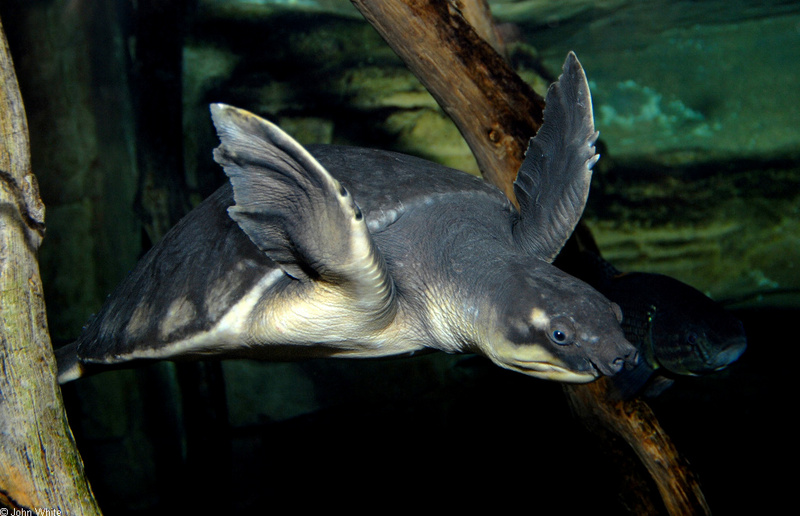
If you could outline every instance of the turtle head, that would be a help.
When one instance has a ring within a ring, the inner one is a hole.
[[[560,271],[548,263],[538,262],[532,269],[529,265],[521,273],[519,268],[512,274],[494,301],[498,309],[493,315],[497,317],[494,335],[489,340],[487,349],[482,350],[491,360],[502,367],[540,378],[571,383],[588,383],[603,375],[615,375],[628,363],[631,367],[638,360],[636,348],[627,341],[620,326],[622,314],[620,309],[587,284]]]

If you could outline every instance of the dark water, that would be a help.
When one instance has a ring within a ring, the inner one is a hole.
[[[209,482],[231,510],[258,510],[290,500],[300,504],[308,497],[321,497],[334,503],[383,504],[390,500],[399,504],[436,503],[458,508],[486,502],[506,507],[523,507],[533,503],[540,512],[568,514],[591,512],[623,513],[618,496],[620,473],[597,439],[571,415],[558,385],[500,370],[478,357],[449,362],[438,382],[406,375],[402,380],[391,369],[413,371],[423,363],[443,357],[418,357],[396,363],[376,362],[318,361],[301,365],[305,380],[286,378],[286,385],[314,384],[317,394],[305,396],[324,407],[282,421],[263,419],[232,428],[224,426],[213,442],[186,442],[186,437],[198,431],[213,435],[213,422],[168,421],[166,426],[157,403],[142,409],[153,448],[139,448],[127,475],[132,479],[154,459],[149,475],[160,482],[138,492],[146,510],[191,506],[191,500],[202,500]],[[751,338],[748,352],[728,370],[707,378],[683,378],[651,405],[665,430],[691,465],[714,514],[770,513],[788,503],[790,478],[782,473],[794,450],[789,393],[793,391],[793,360],[775,360],[771,351],[777,343],[772,337],[787,333],[787,319],[793,312],[738,312]],[[88,439],[74,423],[96,493],[109,514],[130,514],[121,504],[120,487],[105,485],[108,457],[96,456],[112,441]],[[287,390],[284,394],[297,400],[305,395]]]

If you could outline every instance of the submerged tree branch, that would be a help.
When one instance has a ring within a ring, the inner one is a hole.
[[[427,88],[455,123],[472,150],[486,180],[498,187],[514,200],[512,186],[530,137],[536,133],[542,122],[543,100],[529,88],[490,45],[483,41],[462,15],[461,5],[470,1],[412,0],[351,0]],[[604,380],[593,384],[565,386],[565,392],[577,415],[603,438],[610,434],[618,436],[630,445],[655,481],[667,511],[673,515],[706,514],[710,512],[697,482],[686,462],[680,455],[646,403],[639,400],[619,402],[610,398]],[[646,503],[651,508],[661,505],[651,501]],[[481,9],[469,9],[469,13],[482,12]]]
[[[664,507],[670,515],[693,515],[711,514],[698,481],[687,462],[680,454],[648,405],[643,400],[614,401],[609,393],[607,380],[603,379],[590,384],[564,386],[568,401],[577,415],[607,443],[612,442],[607,433],[621,437],[630,447],[650,474],[658,489]],[[656,503],[640,499],[638,504],[647,503],[649,511],[655,511]]]
[[[514,202],[512,183],[523,160],[529,139],[541,125],[544,100],[508,66],[502,56],[483,40],[450,1],[413,0],[397,1],[351,0],[425,86],[453,121],[470,147],[485,178],[500,188]]]

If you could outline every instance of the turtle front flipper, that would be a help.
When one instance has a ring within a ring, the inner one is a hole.
[[[584,72],[574,53],[570,52],[563,67],[563,72],[558,81],[550,86],[546,98],[543,124],[529,145],[525,158],[514,184],[514,191],[520,206],[519,218],[514,228],[515,241],[528,252],[548,261],[553,260],[569,237],[580,219],[588,197],[592,168],[599,158],[594,146],[599,134],[594,128],[591,96]]]
[[[223,104],[213,104],[210,111],[222,144],[214,152],[215,159],[224,169],[233,187],[235,204],[228,209],[228,213],[255,245],[279,265],[289,275],[302,281],[321,281],[338,288],[338,292],[347,296],[347,303],[379,326],[386,324],[395,311],[393,282],[369,231],[361,211],[348,191],[302,146],[273,124],[249,112]]]

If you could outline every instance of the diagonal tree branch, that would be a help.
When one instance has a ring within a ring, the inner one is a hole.
[[[454,122],[470,147],[485,178],[503,190],[510,199],[515,200],[511,185],[523,160],[528,141],[541,125],[544,100],[522,81],[499,54],[481,38],[451,1],[412,0],[398,1],[352,0],[355,5],[425,86]]]
[[[514,201],[512,185],[529,140],[542,124],[543,100],[528,87],[493,48],[481,39],[461,13],[486,13],[485,0],[351,0],[426,87],[456,124],[473,152],[485,179],[501,189]],[[565,392],[572,407],[588,427],[596,429],[606,443],[613,442],[607,435],[617,435],[631,447],[654,479],[668,513],[676,515],[706,514],[710,512],[695,477],[644,401],[617,402],[611,399],[604,380],[592,384],[565,386]],[[483,8],[464,9],[464,4],[481,3]],[[661,505],[652,501],[644,501],[649,509]],[[485,27],[485,23],[475,25]]]

